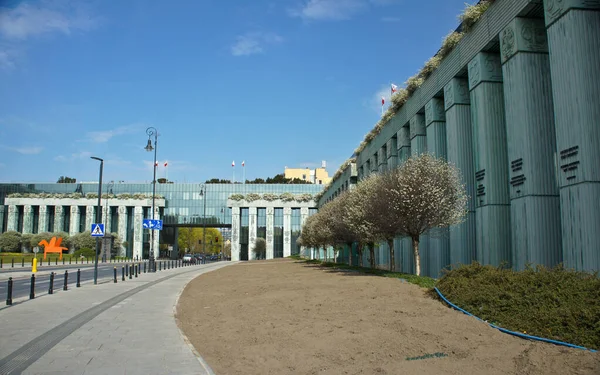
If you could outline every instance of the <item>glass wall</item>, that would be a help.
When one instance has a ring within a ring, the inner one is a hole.
[[[248,254],[249,248],[248,244],[249,244],[249,208],[241,208],[240,213],[240,219],[241,223],[240,228],[240,255],[239,260],[249,260]]]
[[[274,237],[273,241],[274,245],[274,258],[283,258],[283,208],[274,208]]]
[[[257,238],[261,238],[266,239],[266,208],[258,208],[257,211]]]
[[[301,229],[301,215],[300,208],[293,208],[291,214],[291,255],[300,255],[300,247],[297,243],[297,240],[300,235]]]

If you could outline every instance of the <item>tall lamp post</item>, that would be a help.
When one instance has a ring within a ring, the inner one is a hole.
[[[102,185],[103,163],[103,159],[96,157],[90,157],[92,159],[100,161],[99,177],[98,192],[98,198],[96,214],[96,223],[100,223],[102,221],[101,216],[102,218],[101,198],[102,192]],[[96,245],[94,267],[94,285],[97,285],[98,265],[98,260],[100,248],[100,238],[96,236]]]
[[[221,261],[225,260],[224,259],[224,241],[223,228],[225,227],[222,227],[221,233],[222,237],[221,242]],[[223,215],[223,219],[222,223],[224,226],[225,222],[225,207],[223,207],[221,208],[221,212]]]
[[[149,152],[154,151],[153,172],[153,179],[152,186],[153,184],[152,197],[152,220],[156,219],[155,218],[155,201],[156,179],[156,171],[157,165],[156,161],[157,155],[157,141],[158,133],[155,127],[149,127],[145,130],[149,138],[145,150]],[[150,229],[151,231],[151,237],[149,249],[149,270],[152,272],[156,272],[156,267],[154,253],[154,229]],[[154,145],[153,147],[151,139],[154,135]]]
[[[202,185],[202,187],[200,193],[201,198],[202,196],[203,202],[203,248],[202,246],[203,252],[203,260],[206,255],[205,249],[206,241],[206,205],[207,195],[205,194],[206,186],[207,185]]]

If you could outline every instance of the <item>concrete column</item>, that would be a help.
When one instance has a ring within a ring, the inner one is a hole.
[[[551,268],[562,261],[562,246],[560,215],[560,201],[557,182],[554,155],[556,148],[556,138],[554,128],[554,118],[550,71],[546,32],[543,19],[515,18],[500,34],[502,69],[504,81],[504,102],[505,100],[510,185],[512,242],[512,266],[519,270],[523,270],[527,263],[540,264]]]
[[[425,118],[427,138],[427,150],[437,158],[447,159],[446,126],[445,120],[444,100],[439,98],[433,98],[425,105]],[[449,234],[448,227],[444,228],[438,228],[428,231],[429,237],[429,255],[430,259],[429,266],[429,274],[436,278],[440,276],[440,271],[450,264],[450,257]]]
[[[411,141],[410,146],[411,156],[416,156],[427,152],[427,142],[425,120],[425,116],[422,114],[417,114],[409,120],[410,138]],[[421,275],[426,276],[430,276],[429,271],[429,236],[426,234],[422,234],[419,240],[419,249],[420,257]],[[414,256],[412,252],[412,241],[409,253],[414,263]]]
[[[118,235],[122,242],[127,240],[127,206],[118,206]],[[125,247],[121,246],[119,250],[118,256],[122,257],[126,256],[126,251]]]
[[[379,172],[379,167],[376,155],[378,154],[373,154],[370,158],[370,163],[369,161],[370,167],[370,171],[371,173],[375,173]]]
[[[7,231],[17,231],[18,223],[18,209],[16,205],[9,205],[8,208],[8,214]]]
[[[597,232],[600,227],[600,134],[600,68],[600,0],[574,0],[566,1],[544,0],[545,16],[550,56],[550,63],[557,148],[558,180],[561,208],[562,241],[563,261],[566,267],[589,271],[600,271],[600,237]]]
[[[24,205],[23,214],[23,229],[22,233],[24,234],[28,234],[33,233],[33,228],[34,212],[31,205]]]
[[[469,84],[471,104],[472,122],[474,149],[474,165],[476,185],[476,228],[478,261],[482,263],[497,266],[503,262],[511,263],[510,204],[508,186],[508,165],[504,101],[500,56],[496,54],[480,52],[468,65]]]
[[[48,232],[48,217],[47,206],[45,205],[41,205],[39,206],[38,225],[38,231],[36,232],[41,233]]]
[[[266,207],[266,259],[274,259],[274,207]]]
[[[133,238],[133,251],[132,255],[134,259],[142,259],[143,253],[143,207],[139,206],[134,206],[134,212],[133,231],[134,229]]]
[[[65,215],[63,206],[61,205],[57,205],[56,207],[55,205],[54,223],[54,227],[53,231],[56,232],[60,232],[64,231],[64,215]]]
[[[477,257],[476,234],[475,196],[474,182],[473,145],[470,100],[468,81],[464,79],[454,78],[444,87],[444,102],[446,114],[447,160],[455,165],[461,172],[464,183],[466,187],[468,197],[466,220],[461,224],[449,228],[450,258],[451,264],[470,264]]]
[[[398,155],[397,137],[394,137],[387,141],[386,146],[386,152],[387,166],[388,170],[395,169],[398,165],[397,155]]]
[[[300,209],[301,223],[301,227],[302,229],[305,223],[305,222],[309,216],[309,208],[307,207],[301,207]],[[301,255],[304,255],[306,248],[305,246],[301,246],[301,250],[300,251]]]
[[[400,270],[400,264],[402,267],[401,271],[410,274],[415,272],[414,267],[414,257],[412,249],[412,240],[407,237],[398,237],[395,241],[395,248],[397,248],[399,253],[396,257],[398,261],[396,265],[398,270]],[[409,125],[405,125],[396,133],[397,141],[397,165],[399,166],[405,162],[411,155],[411,135]]]
[[[85,230],[87,231],[91,231],[91,226],[96,222],[95,211],[95,206],[86,206],[86,214],[85,218],[86,218]]]
[[[257,259],[254,253],[255,243],[257,236],[257,207],[249,207],[249,235],[248,252],[249,250],[248,259],[250,260]]]
[[[154,236],[153,247],[152,247],[155,259],[157,259],[160,255],[160,237],[161,231],[159,230],[154,230]],[[154,218],[158,220],[159,218],[160,220],[160,209],[157,205],[154,208]]]
[[[79,233],[80,221],[80,213],[79,206],[70,206],[70,222],[69,235],[72,236],[78,233]]]
[[[387,162],[387,146],[383,147],[381,147],[378,151],[377,157],[378,163],[378,168],[379,172],[383,172],[387,171],[388,167]]]
[[[109,233],[112,232],[110,216],[110,206],[106,206],[102,207],[102,223],[104,223],[105,227],[105,232]]]
[[[232,226],[231,249],[231,261],[239,261],[240,259],[240,207],[232,207]]]
[[[283,210],[283,257],[287,257],[291,256],[291,207],[284,207]]]

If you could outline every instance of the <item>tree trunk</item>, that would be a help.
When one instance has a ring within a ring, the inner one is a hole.
[[[394,240],[392,239],[388,239],[389,254],[391,255],[389,256],[390,262],[390,268],[389,268],[391,272],[395,272],[395,257],[394,244]]]
[[[363,256],[364,244],[360,243],[359,242],[357,249],[358,261],[358,265],[361,267],[363,267]]]
[[[414,256],[415,264],[415,274],[419,277],[421,273],[420,266],[419,244],[419,238],[418,236],[412,238]]]
[[[375,269],[375,257],[374,246],[374,242],[373,244],[372,242],[368,244],[369,248],[370,260],[370,265],[372,269]]]
[[[352,243],[350,243],[346,245],[349,247],[349,252],[348,265],[351,266],[352,266]]]

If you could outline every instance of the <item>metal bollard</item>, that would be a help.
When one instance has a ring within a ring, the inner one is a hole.
[[[32,274],[31,278],[30,289],[30,294],[29,298],[32,299],[36,298],[35,297],[35,274]]]
[[[54,272],[51,272],[50,276],[50,280],[49,285],[48,294],[53,294],[53,290],[54,276]]]
[[[147,268],[146,262],[144,262],[143,272],[146,273],[146,266]]]
[[[62,262],[63,266],[65,263],[65,259],[63,256]]]
[[[24,267],[24,258],[22,258],[22,267]]]
[[[50,257],[48,257],[48,261],[47,265],[50,266]]]
[[[81,285],[80,284],[80,279],[81,273],[80,269],[78,269],[77,274],[76,286],[78,289]]]
[[[7,294],[6,305],[12,305],[12,296],[13,282],[12,277],[9,277],[8,282],[8,287]]]
[[[55,258],[55,265],[58,265],[58,258]]]
[[[158,262],[158,270],[161,271],[162,269],[162,267],[161,262]]]
[[[64,279],[63,287],[63,291],[67,291],[68,289],[68,272],[69,271],[65,270]]]
[[[134,266],[135,276],[136,279],[138,276],[138,266],[136,263]]]
[[[76,256],[75,260],[75,264],[78,264],[78,259]]]
[[[129,277],[130,281],[132,279],[132,275],[133,271],[131,267],[133,266],[130,265],[128,266],[129,270]]]
[[[117,283],[117,269],[118,268],[114,267],[114,283]]]
[[[4,259],[0,258],[0,268],[3,268],[3,260]]]
[[[14,258],[12,258],[11,263],[11,268],[14,268]]]
[[[129,276],[129,267],[130,266],[126,265],[125,270],[125,276]]]
[[[122,268],[122,281],[125,281],[125,269],[123,265]]]

